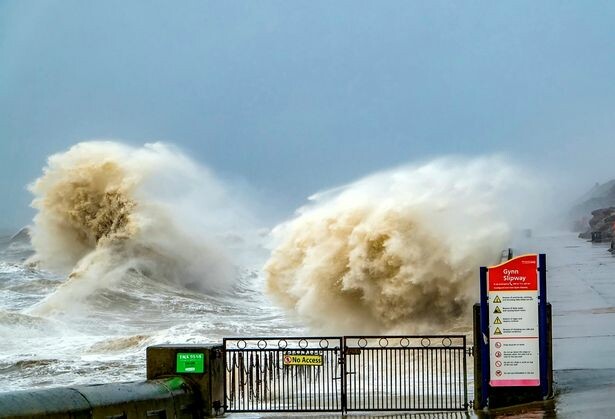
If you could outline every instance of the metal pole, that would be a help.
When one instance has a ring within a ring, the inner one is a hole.
[[[489,318],[488,309],[487,281],[488,267],[480,267],[480,336],[481,366],[481,376],[482,380],[481,389],[481,405],[483,408],[488,406],[490,369],[489,364],[489,337],[488,320]]]
[[[547,331],[547,297],[546,274],[546,254],[539,254],[539,279],[540,283],[539,302],[539,334],[540,338],[539,342],[540,360],[540,369],[541,389],[542,397],[545,398],[549,396],[548,369],[548,344],[547,340],[548,336]]]

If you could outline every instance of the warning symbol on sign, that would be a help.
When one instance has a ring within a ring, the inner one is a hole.
[[[493,302],[497,304],[497,303],[501,303],[501,300],[499,296],[496,296],[493,301]]]
[[[502,312],[499,306],[496,306],[495,311],[494,309],[494,313],[498,314],[502,313]]]
[[[502,324],[502,322],[499,317],[496,317],[495,321],[494,319],[494,324]]]
[[[497,335],[498,335],[502,334],[501,329],[500,331],[499,327],[496,327],[494,334]]]

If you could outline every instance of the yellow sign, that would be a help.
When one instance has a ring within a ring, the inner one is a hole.
[[[499,306],[496,306],[495,311],[494,309],[494,313],[498,314],[501,313],[502,313],[502,311]]]
[[[494,320],[494,324],[502,324],[502,322],[499,317],[496,317],[495,322]]]
[[[502,302],[501,301],[501,300],[499,296],[497,296],[495,297],[493,302],[497,304]]]
[[[315,355],[293,354],[284,354],[283,359],[284,365],[299,365],[318,366],[322,366],[323,362],[323,355]]]
[[[496,327],[494,334],[497,335],[498,335],[502,334],[501,329],[500,331],[499,327]]]

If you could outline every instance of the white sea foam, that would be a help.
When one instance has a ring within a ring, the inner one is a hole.
[[[469,330],[471,308],[477,297],[479,266],[498,262],[502,249],[508,245],[512,228],[535,204],[532,184],[522,170],[508,164],[499,157],[469,160],[445,158],[422,165],[401,168],[373,175],[346,186],[315,195],[309,205],[299,210],[296,218],[277,227],[274,231],[277,246],[265,267],[268,292],[283,305],[298,315],[316,330],[326,332],[428,332],[460,329]]]
[[[30,233],[35,253],[29,262],[69,276],[65,284],[38,306],[34,311],[64,310],[102,287],[113,288],[128,274],[136,272],[152,280],[186,286],[208,292],[226,289],[235,277],[235,267],[225,250],[224,237],[244,227],[243,222],[249,218],[229,196],[226,186],[205,168],[199,166],[173,147],[158,143],[136,148],[110,141],[81,142],[65,152],[51,156],[42,176],[29,187],[35,197],[32,206],[38,210]]]

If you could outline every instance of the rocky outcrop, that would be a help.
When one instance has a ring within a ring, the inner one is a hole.
[[[615,218],[615,206],[609,206],[611,207],[597,209],[591,212],[592,217],[588,223],[590,227],[578,235],[579,237],[589,239],[596,241],[608,241],[614,238]]]
[[[586,193],[577,200],[570,210],[570,218],[571,216],[574,231],[586,233],[588,228],[588,223],[590,220],[589,214],[595,211],[605,210],[611,207],[615,207],[615,180],[611,180],[602,184],[597,183]]]

